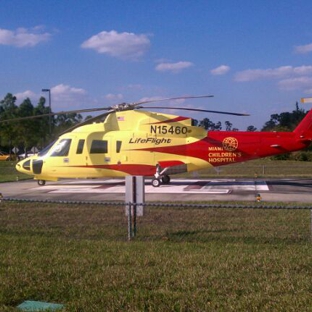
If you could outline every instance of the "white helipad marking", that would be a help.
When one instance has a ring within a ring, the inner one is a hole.
[[[225,180],[213,180],[206,184],[203,188],[206,189],[210,190],[217,189],[229,189],[243,191],[268,191],[269,189],[265,181],[245,181]]]
[[[261,181],[245,180],[246,181],[231,179],[197,180],[187,180],[177,179],[172,181],[170,185],[162,185],[156,188],[151,185],[149,180],[146,181],[145,190],[146,193],[189,193],[200,194],[204,193],[211,194],[226,194],[237,191],[249,191],[257,193],[258,192],[268,191],[269,189],[265,181]],[[125,193],[125,185],[123,179],[110,179],[108,180],[78,180],[62,182],[34,188],[36,190],[44,191],[50,193],[94,193],[98,194],[113,193]]]

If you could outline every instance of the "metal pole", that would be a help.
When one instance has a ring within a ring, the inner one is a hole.
[[[134,176],[133,179],[133,237],[137,236],[136,235],[137,227],[137,208],[136,187],[136,176]]]
[[[132,235],[132,218],[131,213],[132,207],[130,206],[132,206],[130,202],[128,204],[128,241],[131,241]]]
[[[312,209],[309,211],[311,212],[310,223],[310,230],[311,242],[312,240]]]
[[[51,90],[49,89],[42,89],[42,92],[48,92],[49,94],[49,139],[51,139],[51,132],[52,134],[51,125],[52,125],[51,118],[51,112],[52,114],[51,105]]]
[[[51,113],[52,113],[51,108],[51,92],[49,88],[49,114],[50,112],[49,119],[49,135],[51,140],[51,132],[52,134],[51,125],[51,116],[52,118]]]

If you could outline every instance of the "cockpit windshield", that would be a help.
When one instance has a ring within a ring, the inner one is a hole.
[[[41,157],[47,154],[47,153],[54,144],[56,141],[55,139],[54,141],[53,141],[42,150],[38,153],[38,156],[42,156]]]

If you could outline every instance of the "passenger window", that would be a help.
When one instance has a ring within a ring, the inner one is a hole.
[[[119,153],[120,153],[122,142],[123,141],[116,141],[116,152]]]
[[[52,147],[52,151],[51,156],[62,156],[60,157],[68,156],[69,151],[72,139],[64,139],[60,141],[56,144],[56,145]]]
[[[76,149],[76,154],[82,154],[85,140],[81,139],[78,141],[77,151]]]
[[[107,141],[99,140],[93,140],[91,146],[90,153],[107,153],[108,151],[107,145],[108,147]]]

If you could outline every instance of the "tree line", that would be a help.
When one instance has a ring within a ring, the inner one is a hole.
[[[3,147],[11,152],[13,146],[18,148],[23,151],[28,151],[31,147],[35,146],[40,150],[58,137],[62,133],[71,127],[91,117],[90,115],[84,118],[80,114],[74,113],[62,114],[51,116],[45,116],[38,118],[23,120],[18,120],[0,123],[0,148]],[[46,98],[40,97],[37,105],[33,105],[30,99],[26,98],[20,105],[16,105],[17,98],[9,92],[0,103],[0,121],[14,119],[24,117],[40,115],[45,115],[51,113],[50,108],[46,106]],[[307,112],[299,107],[297,102],[296,107],[292,112],[283,112],[280,114],[272,114],[269,119],[262,128],[261,131],[292,131],[304,117]],[[214,122],[207,118],[203,119],[195,122],[195,125],[202,127],[207,130],[222,131],[222,122]],[[238,131],[229,120],[224,122],[225,126],[224,130],[231,131]],[[252,125],[247,127],[246,131],[257,131],[257,128]],[[278,156],[284,159],[290,156]]]
[[[11,152],[12,147],[17,147],[22,151],[28,151],[31,147],[35,146],[40,150],[52,141],[57,138],[59,134],[65,131],[69,128],[82,121],[82,115],[74,113],[68,114],[62,114],[55,116],[45,116],[38,118],[22,120],[18,120],[18,118],[40,115],[50,114],[50,108],[46,106],[46,99],[41,96],[37,104],[38,105],[33,105],[30,99],[26,98],[20,105],[16,105],[17,98],[10,93],[8,93],[0,103],[0,121],[11,120],[10,122],[1,122],[0,127],[0,147],[4,147]]]

